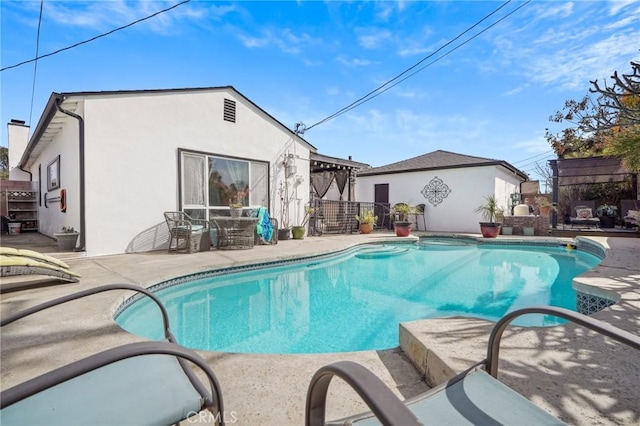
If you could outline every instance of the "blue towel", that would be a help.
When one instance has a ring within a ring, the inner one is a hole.
[[[256,232],[259,237],[266,242],[270,242],[272,238],[273,232],[273,227],[271,223],[269,215],[265,207],[258,207],[258,220],[256,226]]]

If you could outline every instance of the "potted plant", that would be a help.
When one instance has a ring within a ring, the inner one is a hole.
[[[407,203],[398,203],[393,206],[392,210],[394,214],[392,217],[395,231],[397,236],[402,237],[409,236],[411,231],[411,223],[409,220],[409,215],[415,212],[415,208]]]
[[[499,206],[495,195],[485,196],[485,201],[483,204],[476,208],[475,212],[481,214],[484,221],[480,223],[481,232],[484,238],[495,238],[500,233],[501,223],[497,221],[497,216],[503,215],[503,211]]]
[[[305,215],[300,225],[291,227],[291,232],[293,236],[293,239],[304,239],[304,235],[306,230],[306,226],[311,216],[315,212],[315,208],[307,207],[305,210]]]
[[[617,214],[617,206],[613,205],[603,204],[596,209],[595,214],[599,217],[600,223],[601,228],[615,228],[615,221]]]
[[[552,204],[550,200],[546,197],[540,196],[534,198],[535,203],[538,207],[539,209],[540,215],[549,215],[550,212],[555,209]]]
[[[232,198],[233,201],[229,203],[230,212],[230,216],[236,218],[241,217],[243,213],[244,201],[249,193],[249,189],[247,185],[244,190],[236,190]],[[233,184],[232,187],[236,187]]]
[[[369,234],[373,229],[379,217],[373,215],[373,209],[363,209],[360,215],[355,215],[355,219],[359,222],[359,228],[361,233],[365,234]]]
[[[73,227],[63,227],[61,233],[54,233],[55,238],[56,236],[59,251],[62,252],[73,251],[76,247],[76,245],[79,234]]]

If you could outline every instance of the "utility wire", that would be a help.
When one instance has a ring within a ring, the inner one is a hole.
[[[344,108],[338,112],[308,127],[307,130],[338,116],[344,114],[377,97],[420,72],[421,71],[437,62],[441,59],[458,49],[492,28],[531,2],[531,0],[529,0],[524,3],[486,28],[466,40],[417,70],[386,88],[381,90],[384,85],[370,93],[378,92],[367,98],[368,95],[354,102],[349,106]],[[434,56],[432,54],[428,56]]]
[[[527,1],[511,12],[501,18],[478,33],[456,46],[437,58],[400,80],[391,85],[388,85],[416,67],[471,30],[507,5],[511,0],[508,1],[457,36],[417,63],[400,74],[359,99],[355,101],[348,106],[305,129],[308,130],[314,127],[349,111],[382,94],[438,61],[471,41],[501,22],[528,4],[531,0]]]
[[[455,41],[490,17],[508,4],[512,0],[509,0],[499,7],[465,30],[454,38],[438,48],[438,49],[428,55],[415,64],[410,67],[367,94],[353,102],[347,106],[319,122],[314,124],[306,129],[304,130],[308,130],[333,118],[348,110],[351,107],[367,98],[373,94],[399,78],[419,65]]]
[[[553,151],[551,150],[543,153],[526,158],[522,160],[518,160],[518,161],[512,163],[513,165],[529,160],[534,158],[543,156],[547,156],[553,153]]]
[[[34,64],[34,73],[33,77],[32,90],[30,110],[29,120],[28,124],[31,124],[33,109],[35,90],[37,70],[37,63],[38,65],[37,58]],[[37,30],[36,45],[35,57],[38,58],[39,48],[39,44],[41,24],[42,20],[43,4],[44,0],[41,0],[40,5],[39,17]]]
[[[535,164],[548,158],[550,158],[554,156],[556,154],[552,153],[548,153],[543,157],[529,162],[521,165],[520,167],[526,167],[526,166],[531,164]]]
[[[96,40],[121,30],[132,26],[149,19],[178,7],[191,1],[192,0],[185,0],[165,9],[161,10],[143,18],[137,20],[126,25],[117,28],[110,31],[72,45],[38,57],[38,56],[32,59],[21,62],[17,64],[5,67],[0,69],[0,72],[10,69],[15,68],[28,63],[34,62],[40,59],[51,56],[62,52]]]

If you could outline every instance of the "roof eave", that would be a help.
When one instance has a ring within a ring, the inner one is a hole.
[[[529,179],[525,174],[508,163],[503,161],[496,161],[492,162],[473,164],[467,164],[444,166],[421,168],[408,169],[388,171],[372,172],[368,170],[363,170],[359,176],[372,176],[413,172],[441,170],[462,168],[494,166],[503,166],[517,175],[525,181]]]
[[[22,168],[26,166],[32,153],[37,146],[42,136],[51,122],[57,111],[56,103],[60,100],[64,100],[64,95],[59,93],[53,92],[50,97],[46,105],[42,115],[31,138],[30,139],[18,165],[18,167]]]

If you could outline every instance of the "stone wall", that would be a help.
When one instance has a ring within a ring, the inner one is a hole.
[[[524,235],[523,228],[526,227],[534,227],[534,235],[539,236],[545,236],[549,234],[550,226],[550,221],[549,216],[538,216],[531,215],[527,216],[505,216],[503,223],[503,226],[513,226],[513,235]]]

